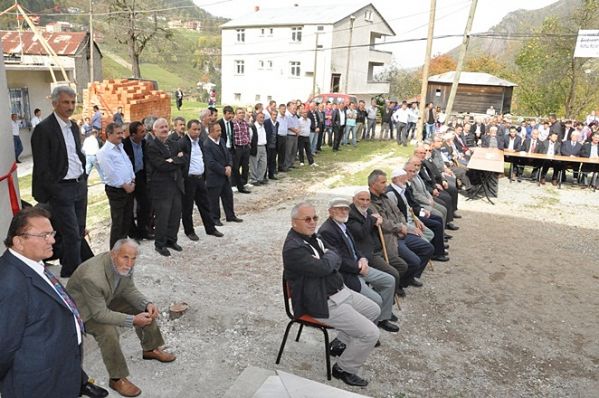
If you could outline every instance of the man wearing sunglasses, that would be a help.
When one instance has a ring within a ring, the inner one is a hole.
[[[315,234],[318,218],[312,205],[302,201],[291,210],[291,228],[288,233],[283,249],[284,277],[288,281],[291,291],[291,299],[295,317],[310,315],[320,322],[334,327],[338,332],[337,339],[346,345],[332,371],[333,376],[349,385],[366,386],[369,382],[358,376],[358,372],[375,346],[379,336],[379,330],[373,322],[380,314],[380,307],[368,298],[346,287],[339,271],[342,262],[341,257],[327,247]]]
[[[108,395],[108,391],[91,383],[81,367],[82,334],[85,330],[77,307],[60,282],[46,267],[43,260],[52,256],[55,234],[49,219],[51,215],[45,210],[33,207],[20,211],[12,220],[4,243],[7,249],[0,259],[0,395],[5,398],[54,397],[77,397],[83,395],[94,397],[104,397]]]

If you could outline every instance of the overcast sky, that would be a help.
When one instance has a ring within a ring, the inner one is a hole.
[[[428,21],[430,0],[372,0],[371,2],[379,11],[398,35],[387,40],[398,40],[427,37]],[[535,9],[544,7],[557,1],[555,0],[479,0],[473,25],[473,32],[483,32],[500,22],[507,13],[520,9]],[[263,8],[275,8],[297,4],[318,6],[321,0],[195,0],[196,4],[212,14],[228,18],[237,18],[253,11],[255,6]],[[435,35],[463,34],[470,5],[470,0],[437,0]],[[411,67],[421,65],[425,54],[426,41],[390,44],[380,48],[393,52],[396,62],[403,67]],[[446,52],[461,43],[461,38],[436,39],[433,45],[433,54]],[[368,4],[368,1],[358,0],[347,0],[342,3],[355,3],[357,8],[361,5]],[[323,0],[325,1],[338,2],[338,0]]]

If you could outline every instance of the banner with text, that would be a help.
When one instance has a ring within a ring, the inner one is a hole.
[[[599,58],[599,30],[579,30],[574,54],[574,57],[583,58]]]

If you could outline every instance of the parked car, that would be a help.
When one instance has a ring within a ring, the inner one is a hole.
[[[351,95],[340,93],[323,93],[325,94],[320,94],[313,96],[308,99],[307,103],[321,103],[334,102],[338,104],[350,102],[357,104],[358,102],[357,97]]]

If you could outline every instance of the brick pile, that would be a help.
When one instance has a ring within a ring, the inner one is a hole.
[[[123,107],[124,121],[140,121],[145,117],[151,115],[165,118],[169,120],[171,116],[171,95],[162,90],[155,90],[153,81],[120,79],[113,79],[100,82],[92,82],[88,84],[88,88],[83,90],[83,115],[87,116],[91,118],[93,115],[93,106],[98,105],[103,116],[102,124],[104,128],[108,123],[112,122],[113,115],[119,106]]]

